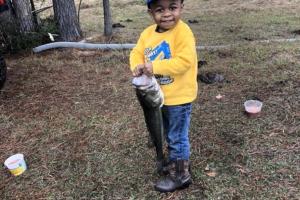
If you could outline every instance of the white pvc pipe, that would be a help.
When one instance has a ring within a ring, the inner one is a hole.
[[[97,44],[78,42],[53,42],[55,43],[50,43],[33,48],[33,52],[36,53],[38,53],[45,50],[56,48],[72,48],[89,49],[108,50],[114,50],[131,49],[136,45],[134,44]]]
[[[108,50],[120,50],[131,49],[137,44],[130,44],[132,43],[124,44],[98,44],[79,42],[52,42],[54,43],[50,43],[33,48],[33,52],[36,53],[55,48],[70,48],[89,49]],[[218,46],[197,46],[197,50],[212,49],[219,49],[228,48],[232,45],[220,45]]]
[[[109,50],[120,50],[131,49],[137,44],[130,44],[132,43],[124,44],[98,44],[79,42],[52,42],[54,43],[50,43],[33,48],[33,53],[38,53],[45,50],[56,48],[73,48],[88,49]],[[227,45],[207,46],[197,46],[197,50],[214,50],[228,48],[238,45],[238,42],[237,44],[231,45]],[[263,40],[251,41],[254,42],[260,43],[281,42],[293,42],[300,41],[300,38],[293,38],[289,39],[277,39]]]

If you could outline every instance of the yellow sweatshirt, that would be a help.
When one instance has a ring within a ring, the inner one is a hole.
[[[194,35],[188,25],[180,20],[174,28],[162,33],[155,32],[157,25],[151,25],[142,32],[136,46],[133,49],[130,54],[130,67],[132,71],[138,64],[143,64],[148,62],[152,62],[154,74],[159,83],[164,94],[164,105],[178,105],[191,102],[196,99],[198,86],[197,83],[197,55]]]

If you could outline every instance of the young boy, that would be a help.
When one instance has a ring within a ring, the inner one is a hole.
[[[146,0],[148,8],[148,12],[152,17],[155,23],[144,30],[141,34],[137,44],[130,54],[130,67],[134,77],[144,74],[150,76],[154,75],[159,83],[164,94],[164,104],[162,108],[163,120],[169,154],[168,175],[160,180],[155,185],[155,190],[162,192],[171,192],[189,186],[192,180],[189,171],[190,145],[188,135],[192,105],[190,104],[196,99],[197,93],[197,56],[194,36],[190,28],[180,19],[184,5],[182,0]]]

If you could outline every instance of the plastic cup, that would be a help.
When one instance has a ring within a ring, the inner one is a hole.
[[[11,173],[12,174],[15,176],[21,175],[27,168],[24,158],[24,155],[22,154],[16,154],[11,156],[5,160],[4,164],[8,169]]]
[[[247,100],[244,104],[245,110],[248,115],[252,117],[254,117],[259,115],[261,111],[263,103],[261,101],[255,100]]]

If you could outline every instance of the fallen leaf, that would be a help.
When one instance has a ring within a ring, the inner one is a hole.
[[[205,171],[209,171],[210,169],[208,164],[205,168]]]
[[[269,134],[269,137],[277,136],[279,134],[277,133],[271,132],[273,133]]]
[[[218,172],[212,171],[205,173],[210,177],[214,177],[218,174],[216,173]]]
[[[216,99],[220,99],[219,100],[223,98],[224,96],[220,94],[219,93],[216,97]]]

